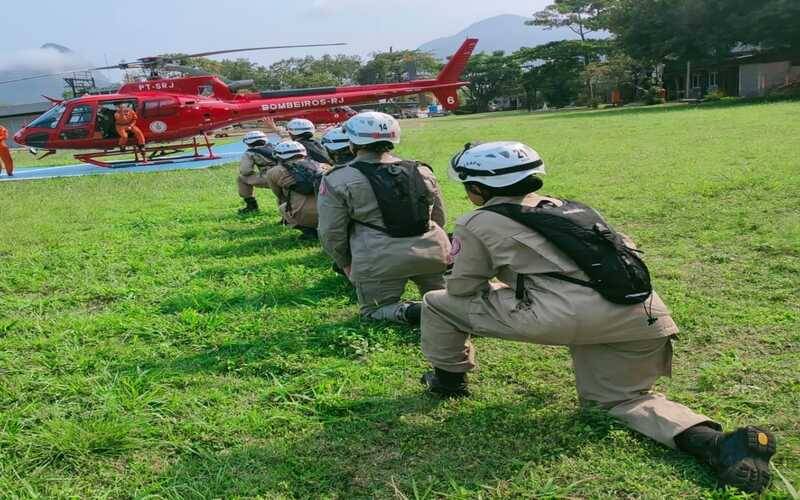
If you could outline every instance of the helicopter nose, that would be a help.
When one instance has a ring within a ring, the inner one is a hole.
[[[50,138],[48,133],[44,132],[39,132],[29,131],[25,128],[23,128],[14,135],[14,141],[18,144],[36,148],[46,148]]]

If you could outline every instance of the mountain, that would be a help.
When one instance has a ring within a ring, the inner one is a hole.
[[[0,81],[85,68],[93,66],[90,62],[66,47],[52,43],[48,43],[37,49],[26,49],[4,54],[0,57]],[[0,105],[26,104],[43,101],[42,94],[60,99],[66,87],[61,75],[48,77],[7,84],[0,84]],[[93,72],[97,87],[107,86],[111,84],[101,73]]]
[[[419,50],[433,53],[438,58],[443,61],[457,50],[465,38],[476,38],[480,40],[475,52],[485,52],[489,53],[500,50],[510,54],[522,47],[531,47],[555,41],[575,38],[574,33],[567,28],[561,28],[550,30],[545,30],[537,26],[528,26],[523,23],[528,19],[522,16],[506,14],[493,17],[477,22],[455,35],[434,40],[420,46]]]

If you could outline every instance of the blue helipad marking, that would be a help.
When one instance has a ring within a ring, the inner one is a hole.
[[[40,179],[94,175],[105,175],[123,173],[161,172],[165,171],[201,169],[216,165],[238,161],[245,150],[244,143],[238,142],[213,147],[213,152],[221,158],[213,160],[189,161],[180,161],[172,163],[156,164],[140,166],[109,168],[98,167],[90,164],[80,164],[50,167],[24,168],[15,169],[13,177],[9,177],[5,175],[0,176],[0,182],[5,182]]]

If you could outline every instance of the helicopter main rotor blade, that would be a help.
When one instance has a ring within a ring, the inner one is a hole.
[[[230,53],[250,51],[269,50],[293,48],[303,48],[322,47],[339,46],[348,45],[345,43],[330,43],[328,44],[311,44],[289,45],[271,46],[248,48],[235,49],[205,52],[185,55],[181,55],[181,58],[185,58],[202,57]]]
[[[43,74],[25,77],[2,81],[0,81],[0,85],[4,84],[13,83],[48,77],[72,74],[73,73],[78,73],[96,71],[110,69],[117,69],[119,66],[109,66],[107,67],[90,68],[67,70],[60,72],[53,73],[47,74]]]
[[[181,55],[177,58],[172,58],[169,56],[160,56],[141,58],[137,61],[129,62],[122,62],[118,64],[100,67],[81,69],[68,70],[60,72],[30,76],[8,80],[0,81],[0,85],[56,76],[65,75],[73,73],[119,69],[123,70],[135,67],[148,67],[148,64],[158,66],[161,61],[168,59],[185,59],[215,55],[250,51],[301,48],[326,47],[348,45],[345,43],[331,43],[329,44],[307,44],[270,46],[213,51],[191,54]]]

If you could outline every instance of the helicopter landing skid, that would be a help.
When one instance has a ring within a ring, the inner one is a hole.
[[[108,150],[96,152],[78,154],[73,157],[82,162],[105,168],[121,168],[137,166],[158,165],[179,162],[212,160],[220,158],[211,149],[214,143],[210,142],[207,136],[203,136],[204,144],[199,143],[196,137],[189,142],[159,146],[155,146],[140,148],[134,147],[129,150]],[[103,161],[104,158],[126,156],[130,158],[116,161]],[[174,156],[187,150],[191,151],[189,154]],[[207,149],[207,153],[200,153],[202,148]]]

